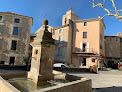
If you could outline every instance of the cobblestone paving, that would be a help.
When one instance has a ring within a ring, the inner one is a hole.
[[[99,74],[87,73],[70,73],[70,74],[78,76],[83,77],[90,79],[92,79],[92,84],[93,92],[122,92],[122,71],[114,70],[110,70],[112,71],[100,71]]]

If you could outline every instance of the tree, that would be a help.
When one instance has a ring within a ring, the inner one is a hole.
[[[108,13],[106,14],[101,18],[104,18],[106,16],[113,16],[120,20],[121,21],[122,21],[122,17],[120,13],[121,11],[122,13],[122,10],[117,10],[116,6],[114,2],[114,0],[110,0],[114,9],[115,10],[110,10],[104,7],[105,1],[106,0],[103,0],[103,3],[99,2],[99,0],[93,0],[93,2],[88,1],[94,6],[92,6],[93,8],[100,7],[105,11]],[[112,12],[111,14],[111,11],[115,11],[114,15]]]

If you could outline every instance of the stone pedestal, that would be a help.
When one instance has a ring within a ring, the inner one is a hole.
[[[31,68],[30,72],[28,74],[28,78],[30,78],[36,83],[43,81],[49,80],[53,80],[54,78],[54,76],[52,72],[53,68],[54,53],[55,49],[54,40],[52,37],[52,33],[49,32],[45,30],[40,30],[39,32],[38,30],[37,36],[32,43],[29,44],[32,45],[33,48],[32,53]],[[44,24],[43,26],[45,26]]]

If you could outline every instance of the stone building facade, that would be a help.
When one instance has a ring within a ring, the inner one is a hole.
[[[120,62],[122,62],[122,33],[121,33],[116,34],[120,37]]]
[[[34,34],[30,34],[30,43],[34,41],[34,38],[37,36]],[[29,43],[29,50],[28,54],[29,52],[29,57],[33,56],[32,55],[32,47]]]
[[[10,12],[0,12],[0,60],[1,62],[5,62],[5,64],[22,65],[24,64],[23,57],[27,57],[28,56],[28,52],[30,39],[30,33],[31,27],[33,24],[33,18],[31,17],[25,16]]]
[[[107,65],[107,67],[116,68],[117,68],[117,64],[120,63],[121,59],[122,61],[122,33],[118,33],[118,35],[108,35],[110,36],[107,35],[106,34],[104,40],[105,38],[104,42],[105,40],[105,61]]]

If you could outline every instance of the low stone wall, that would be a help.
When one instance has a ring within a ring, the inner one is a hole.
[[[88,68],[61,68],[55,67],[52,69],[59,71],[64,71],[77,72],[90,72],[90,69]]]
[[[0,69],[11,70],[27,70],[27,66],[14,65],[8,65],[0,64]]]
[[[22,77],[27,75],[27,72],[17,72],[15,73],[1,73],[0,76],[5,79],[15,78],[18,77]]]
[[[0,76],[0,92],[21,92],[9,83],[6,81]]]
[[[51,87],[42,89],[41,90],[31,91],[32,92],[92,92],[92,83],[90,79],[81,79],[83,80],[79,80],[72,82],[64,84]]]
[[[71,75],[65,74],[63,75],[62,73],[63,77],[63,78],[68,80],[72,80],[73,81],[68,83],[62,84],[61,84],[54,86],[38,90],[32,91],[30,92],[59,92],[57,91],[62,92],[92,92],[92,83],[91,79],[88,79],[84,78]],[[9,83],[2,78],[6,78],[4,79],[8,78],[12,77],[12,78],[16,76],[16,77],[18,76],[19,78],[21,74],[21,76],[26,75],[26,71],[24,74],[24,72],[22,73],[14,73],[16,74],[12,73],[2,74],[0,77],[0,86],[1,84],[0,88],[0,92],[21,92],[18,90]],[[61,77],[62,77],[62,76],[58,76]],[[76,80],[78,81],[75,81]]]

